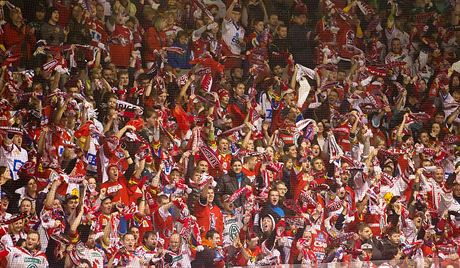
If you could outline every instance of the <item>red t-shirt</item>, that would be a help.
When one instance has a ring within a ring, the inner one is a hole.
[[[223,230],[223,216],[221,211],[219,207],[217,206],[207,204],[203,205],[199,199],[195,205],[195,217],[197,218],[197,222],[200,227],[201,235],[204,239],[206,232],[213,228],[222,236]]]
[[[110,37],[113,43],[110,47],[111,62],[118,67],[128,67],[131,54],[134,48],[133,37],[129,28],[125,26],[121,25],[116,25],[115,28]]]

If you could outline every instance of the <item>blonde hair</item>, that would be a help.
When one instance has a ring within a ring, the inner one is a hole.
[[[161,29],[162,24],[165,25],[162,23],[165,23],[165,17],[161,16],[157,16],[154,20],[153,22],[153,26],[155,27],[157,31],[160,31],[164,29]]]

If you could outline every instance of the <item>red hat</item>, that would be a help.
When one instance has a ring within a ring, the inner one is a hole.
[[[224,96],[229,96],[229,94],[228,90],[227,90],[223,88],[218,91],[219,98],[222,98]]]
[[[152,163],[153,161],[153,157],[151,155],[147,155],[145,158],[145,162],[148,163]]]
[[[250,232],[248,236],[249,240],[255,239],[259,239],[259,235],[258,237],[257,233],[253,232]]]

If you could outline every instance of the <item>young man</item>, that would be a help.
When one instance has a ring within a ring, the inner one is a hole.
[[[211,267],[224,267],[225,263],[223,253],[219,250],[218,246],[220,243],[220,236],[217,231],[213,230],[208,230],[210,231],[206,232],[205,239],[203,243],[204,245],[204,250],[197,253],[195,260],[192,263],[192,267],[200,268]]]
[[[133,234],[128,233],[123,236],[122,240],[123,247],[118,250],[112,249],[115,254],[111,257],[107,267],[142,267],[140,258],[135,255],[136,240]]]
[[[208,186],[205,186],[201,193],[200,198],[195,206],[195,215],[197,219],[197,222],[202,229],[203,229],[202,236],[208,231],[212,229],[217,231],[220,236],[223,232],[223,217],[221,209],[216,205],[214,205],[214,201],[215,195],[214,189]]]
[[[59,10],[55,9],[53,9],[49,11],[50,16],[48,22],[42,25],[40,32],[41,38],[46,41],[48,45],[57,45],[57,46],[66,41],[67,37],[68,31],[65,31],[63,27],[59,25]]]
[[[0,166],[6,166],[9,168],[10,174],[13,180],[18,180],[19,178],[17,174],[22,165],[28,161],[28,155],[26,150],[22,148],[22,132],[18,129],[19,130],[14,129],[8,133],[6,138],[3,141],[3,146],[0,147]]]
[[[231,4],[227,10],[226,16],[222,24],[222,38],[225,44],[223,52],[224,56],[232,56],[231,58],[227,59],[225,63],[225,67],[230,69],[234,67],[241,66],[241,60],[239,57],[244,47],[244,39],[245,31],[243,27],[240,22],[241,14],[240,8],[235,7],[238,1],[237,0],[233,0]]]
[[[15,246],[7,246],[4,250],[0,251],[0,267],[30,267],[45,268],[49,266],[45,253],[39,250],[40,246],[40,236],[38,232],[34,231],[30,231],[27,235],[27,238],[23,246],[19,247]]]
[[[161,242],[162,240],[164,243],[164,240],[160,238],[153,231],[149,231],[143,234],[143,241],[142,245],[137,248],[135,254],[142,260],[145,265],[149,264],[151,265],[155,263],[159,260],[157,255],[161,255],[161,254],[163,250],[163,246]]]

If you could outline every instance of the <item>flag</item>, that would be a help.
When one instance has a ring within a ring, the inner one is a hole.
[[[201,1],[203,0],[192,0],[192,1],[197,7],[201,9],[203,13],[211,19],[211,21],[214,21],[214,18],[211,12],[207,9],[206,5]]]
[[[310,78],[311,79],[315,79],[316,73],[316,71],[299,64],[296,64],[297,69],[298,68],[297,72],[296,81],[299,82],[303,76],[306,76]]]

